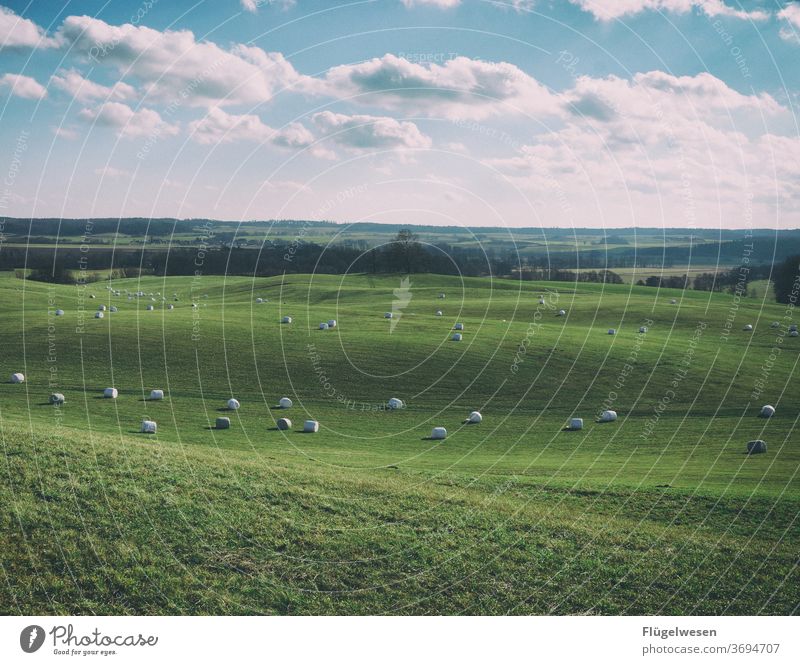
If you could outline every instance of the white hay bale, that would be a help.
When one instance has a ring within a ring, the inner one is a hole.
[[[329,327],[327,323],[328,322],[323,322],[319,324],[319,329],[322,330],[327,330]]]
[[[104,312],[100,311],[96,311],[94,315],[94,318],[99,319],[103,319],[104,317]]]
[[[639,329],[639,333],[646,333],[648,332],[648,328],[645,326],[641,326]]]
[[[168,310],[172,310],[174,309],[174,305],[172,304],[168,304],[167,307]]]
[[[602,422],[611,422],[617,420],[617,415],[616,411],[612,410],[606,410],[601,413],[600,420]]]
[[[464,330],[464,324],[459,322],[454,325],[454,330],[456,330],[460,331]]]
[[[150,434],[157,434],[157,424],[155,421],[144,419],[146,420],[142,420],[140,429],[141,433]]]
[[[286,397],[282,397],[279,401],[279,404],[280,408],[285,409],[291,408],[293,406],[293,402],[290,398]]]
[[[775,413],[775,407],[771,405],[763,405],[760,412],[760,417],[765,418],[771,418]]]
[[[107,309],[106,305],[101,304],[98,308],[98,311],[105,312]]]
[[[405,404],[400,398],[393,397],[388,400],[387,405],[388,409],[392,410],[404,408]]]
[[[164,391],[159,389],[152,389],[150,395],[150,400],[163,400],[164,398]]]
[[[304,423],[303,431],[307,433],[315,433],[319,431],[319,422],[314,420],[306,420]]]
[[[255,302],[258,304],[259,304],[263,303],[263,299],[259,297],[260,298],[256,298]]]
[[[287,430],[291,429],[292,425],[292,421],[287,418],[281,418],[277,420],[276,426],[280,430]]]
[[[388,319],[392,319],[393,317],[393,313],[391,312],[385,312],[384,314],[384,318]]]
[[[93,299],[97,297],[93,294],[89,294],[91,295],[89,296],[92,300]]]
[[[612,329],[608,329],[608,335],[615,335],[616,333],[616,329],[610,328]]]
[[[230,418],[226,417],[217,417],[215,423],[215,429],[229,429],[231,425]]]
[[[469,423],[473,424],[482,423],[482,415],[479,411],[474,411],[469,414],[468,419],[467,419]]]
[[[800,335],[797,330],[792,330],[794,331],[790,331],[789,336],[792,337],[798,337],[798,335]]]
[[[118,389],[111,387],[107,387],[109,388],[105,388],[103,394],[104,398],[112,399],[116,399],[118,396]]]
[[[443,316],[443,312],[441,310],[437,310],[435,313],[435,316],[439,317]]]
[[[789,329],[790,332],[795,332],[799,329],[798,328],[797,324],[791,324],[788,329]]]
[[[291,324],[292,322],[292,317],[290,316],[285,316],[281,318],[281,323],[286,324]]]
[[[57,309],[55,312],[55,316],[64,316],[65,312],[61,309]]]
[[[25,380],[24,374],[16,372],[18,373],[12,373],[10,379],[11,383],[20,384],[18,383],[23,383]]]
[[[118,310],[119,309],[115,306],[111,306],[109,309],[110,312],[112,313],[116,313]]]
[[[583,427],[583,418],[570,418],[569,429],[572,430],[581,430]]]
[[[50,395],[49,400],[50,403],[56,405],[60,405],[65,403],[65,396],[61,393],[55,392]]]
[[[462,341],[462,334],[460,333],[454,333],[452,336],[452,341],[454,341],[458,342]]]
[[[154,310],[154,306],[152,304],[148,304],[146,307],[147,312],[148,311],[152,311]]]
[[[562,316],[562,317],[566,315],[566,311],[564,309],[560,309],[557,314],[557,316]]]
[[[230,410],[238,410],[241,406],[239,401],[234,398],[230,398],[227,402],[227,408]]]
[[[445,293],[441,292],[438,297],[441,299],[445,299],[446,296]]]
[[[670,303],[673,304],[677,304],[677,299],[671,299]]]
[[[744,331],[751,331],[753,330],[753,326],[750,324],[746,324],[743,328]]]
[[[332,329],[337,327],[337,321],[333,319],[332,319],[327,322],[328,327]]]
[[[780,325],[780,323],[776,321],[775,321],[770,324],[771,329],[772,328],[778,328]]]
[[[765,441],[761,440],[752,440],[747,443],[746,448],[746,452],[749,454],[759,454],[766,453],[767,449],[767,445]]]
[[[433,427],[430,437],[432,439],[445,439],[447,435],[447,430],[443,427]]]

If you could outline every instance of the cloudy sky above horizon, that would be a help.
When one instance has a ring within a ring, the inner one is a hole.
[[[202,217],[233,220],[283,218],[481,226],[533,226],[771,228],[800,228],[800,1],[662,0],[369,0],[336,3],[301,0],[12,2],[0,0],[0,217]]]

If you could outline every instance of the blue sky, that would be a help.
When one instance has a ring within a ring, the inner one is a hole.
[[[800,136],[797,110],[800,75],[800,2],[694,0],[381,0],[346,3],[280,0],[206,1],[0,2],[0,174],[0,216],[126,216],[235,219],[297,218],[461,225],[538,226],[790,228],[800,227]]]

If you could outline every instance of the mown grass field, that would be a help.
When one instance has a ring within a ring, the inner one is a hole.
[[[414,275],[406,291],[399,276],[316,276],[276,278],[149,278],[114,281],[115,289],[179,295],[174,310],[145,311],[149,298],[112,297],[102,284],[57,287],[0,276],[0,372],[25,372],[25,384],[0,383],[0,431],[3,449],[0,609],[7,613],[409,613],[786,614],[798,611],[800,532],[798,339],[785,335],[792,313],[766,300],[642,287],[543,283]],[[755,437],[767,440],[768,454],[747,457],[744,444]],[[158,421],[157,436],[137,433],[143,416]],[[391,412],[382,407],[393,395],[407,401],[407,409]],[[620,413],[614,423],[594,422],[603,407]],[[100,303],[120,308],[102,320],[91,317]],[[446,441],[427,440],[432,426],[448,427]],[[466,324],[462,343],[449,341],[455,321]],[[300,432],[306,417],[321,422],[317,435]],[[584,417],[583,431],[562,430],[571,416]],[[758,409],[767,402],[777,407],[776,417],[761,420]],[[286,415],[294,422],[291,432],[276,431],[275,420]],[[474,408],[485,415],[481,425],[462,424]],[[53,390],[67,395],[62,408],[46,403]],[[231,416],[231,430],[211,429],[220,415]],[[152,388],[165,389],[165,401],[145,401]],[[274,408],[282,395],[295,400],[288,412]],[[101,398],[108,385],[120,389],[117,401]],[[242,401],[238,412],[224,410],[230,396]],[[318,323],[335,318],[335,330],[318,331]]]

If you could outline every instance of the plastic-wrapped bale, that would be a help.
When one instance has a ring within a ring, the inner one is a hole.
[[[157,423],[154,421],[144,419],[141,423],[141,430],[140,428],[141,433],[150,434],[157,434]]]
[[[792,337],[798,337],[800,334],[797,330],[792,330],[794,331],[790,331],[789,336]]]
[[[98,311],[94,313],[94,318],[99,319],[103,319],[104,317],[104,312],[102,311]]]
[[[285,316],[281,318],[281,323],[286,324],[291,324],[292,322],[292,317],[290,316]]]
[[[174,309],[174,305],[172,304],[168,304],[167,307],[168,310],[172,310]]]
[[[566,315],[566,311],[563,309],[562,309],[558,311],[557,316],[561,316],[562,317]]]
[[[103,312],[107,310],[107,309],[106,305],[100,305],[97,310]]]
[[[148,304],[146,307],[147,312],[148,311],[152,311],[154,310],[154,306],[152,304]]]
[[[327,322],[323,322],[319,324],[319,329],[322,330],[326,330],[330,327],[329,326]]]
[[[391,312],[385,312],[384,314],[384,318],[388,319],[392,319],[393,317],[393,313]]]
[[[118,310],[119,309],[115,306],[111,306],[109,309],[110,312],[112,313],[116,313]]]
[[[796,332],[798,331],[798,327],[797,324],[791,324],[788,329],[789,329],[790,332]]]
[[[639,333],[646,333],[648,332],[648,328],[645,326],[641,326],[639,329]]]
[[[24,382],[25,378],[24,374],[17,372],[18,373],[13,373],[10,378],[11,383],[19,384]]]
[[[747,324],[743,326],[743,330],[746,331],[751,331],[753,330],[753,326],[751,324]]]
[[[780,325],[780,323],[776,321],[775,321],[770,324],[771,329],[772,328],[778,328]]]
[[[60,405],[65,403],[65,396],[61,393],[55,392],[50,395],[49,400],[50,404]]]
[[[440,292],[438,297],[441,299],[445,299],[446,295],[446,294],[442,292],[441,294]]]
[[[432,439],[445,439],[447,435],[447,430],[443,427],[433,427],[430,437]]]
[[[118,396],[118,389],[111,387],[107,387],[109,388],[105,388],[103,394],[104,398],[112,399],[116,399]]]
[[[545,305],[545,301],[544,298],[539,298],[538,303],[540,305]]]
[[[454,333],[452,336],[452,341],[454,341],[458,342],[462,341],[462,334],[460,333]]]
[[[336,328],[337,326],[337,321],[333,319],[332,319],[327,322],[328,328]]]
[[[400,398],[393,397],[388,400],[387,405],[388,409],[392,410],[404,408],[404,403]]]
[[[283,397],[279,400],[279,404],[280,408],[285,409],[291,408],[293,405],[293,403],[291,399],[287,397]]]
[[[610,328],[612,329],[608,329],[608,335],[615,335],[616,333],[616,329]]]
[[[767,445],[765,441],[761,440],[752,440],[747,443],[746,450],[748,454],[759,454],[767,452]]]
[[[314,420],[305,420],[303,431],[307,433],[315,433],[319,431],[319,422]]]
[[[256,298],[255,302],[258,304],[259,304],[263,303],[263,299],[259,297],[260,298]]]
[[[219,430],[224,429],[229,429],[231,425],[230,418],[226,417],[217,417],[215,424],[215,428]]]
[[[164,399],[164,391],[159,389],[152,389],[150,395],[150,400],[154,400],[155,401]]]
[[[238,410],[240,407],[240,402],[236,399],[234,398],[230,398],[227,402],[227,408],[230,410]]]
[[[454,330],[463,331],[464,329],[464,324],[459,322],[454,325]]]
[[[775,413],[775,407],[771,405],[763,405],[760,411],[760,417],[765,418],[771,418]]]
[[[55,309],[55,316],[64,316],[65,312],[61,309],[57,309],[56,311]]]
[[[467,419],[468,423],[473,424],[477,424],[482,422],[482,415],[479,411],[474,411],[469,414]]]
[[[439,317],[443,316],[443,312],[441,310],[437,310],[435,313],[435,316]]]
[[[581,430],[583,427],[583,418],[570,418],[569,429],[572,430]]]
[[[677,304],[677,299],[671,299],[670,303],[673,304]]]
[[[278,429],[283,431],[291,429],[292,425],[292,421],[286,417],[278,419],[276,424]]]
[[[617,420],[617,415],[616,411],[612,410],[606,410],[601,413],[600,420],[602,422],[611,422]]]

